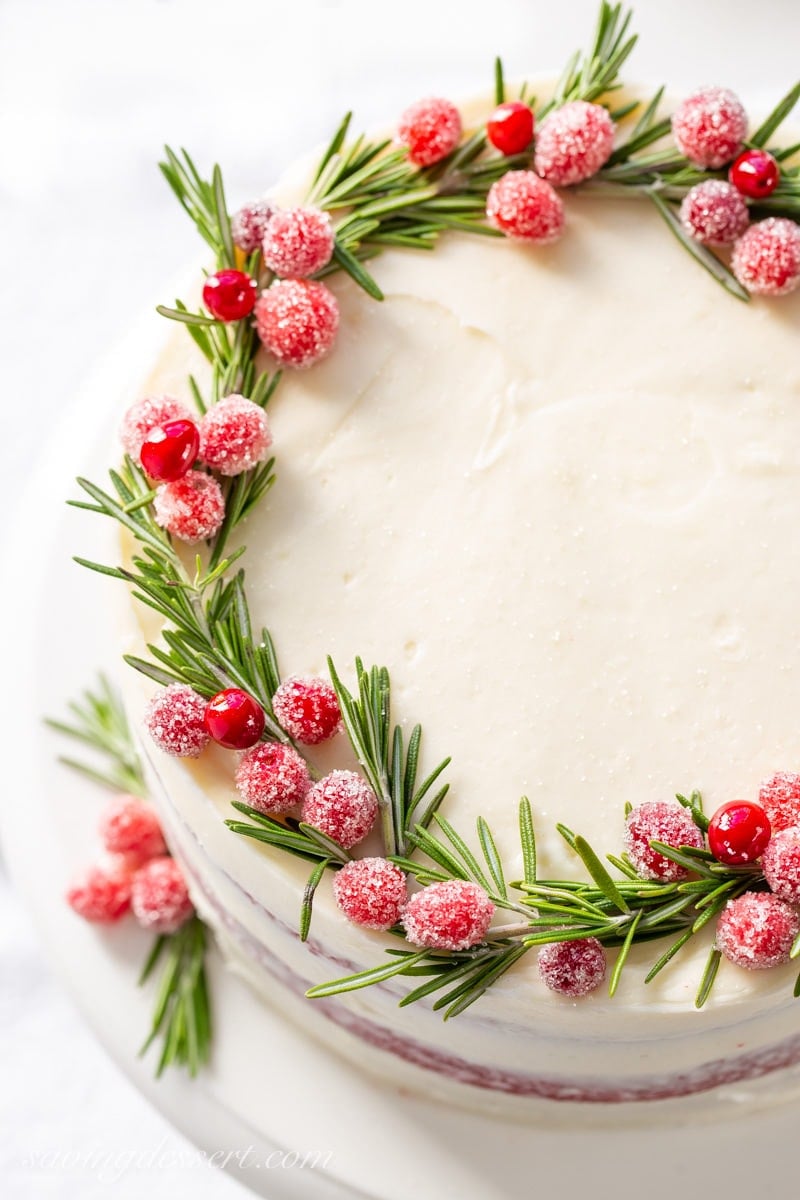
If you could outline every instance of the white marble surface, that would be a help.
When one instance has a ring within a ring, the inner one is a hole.
[[[432,91],[456,96],[488,83],[494,53],[503,54],[509,76],[558,66],[585,36],[596,9],[595,0],[564,0],[553,8],[539,0],[443,0],[407,0],[400,6],[355,0],[296,0],[292,5],[253,0],[1,0],[0,13],[0,267],[5,273],[0,295],[4,382],[0,472],[7,504],[19,495],[53,416],[67,405],[89,366],[145,305],[173,299],[159,290],[197,250],[194,232],[181,216],[154,167],[162,142],[189,146],[201,164],[222,160],[233,204],[261,191],[294,154],[325,137],[343,110],[355,105],[357,121],[369,126],[390,119],[405,102]],[[4,1197],[99,1198],[113,1181],[116,1196],[159,1199],[190,1185],[196,1200],[233,1196],[239,1185],[212,1170],[198,1167],[187,1144],[151,1110],[101,1052],[48,971],[32,929],[3,873],[0,877],[0,1063],[0,1173]],[[640,0],[637,23],[644,40],[631,69],[633,78],[660,80],[666,73],[676,87],[716,81],[773,97],[794,79],[800,22],[797,0],[711,2]],[[36,803],[25,793],[23,768],[13,768],[2,803]],[[92,1151],[109,1165],[91,1165]]]

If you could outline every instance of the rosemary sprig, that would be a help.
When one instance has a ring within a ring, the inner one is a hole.
[[[168,1066],[181,1065],[193,1076],[208,1060],[212,1037],[211,1016],[205,968],[206,928],[197,915],[175,932],[157,937],[145,962],[139,981],[140,987],[152,977],[158,962],[163,962],[149,1035],[140,1052],[144,1054],[156,1040],[161,1040],[161,1051],[156,1072],[159,1077]],[[121,790],[145,797],[146,791],[144,776],[122,700],[102,674],[95,688],[86,690],[80,700],[69,703],[70,721],[46,719],[50,728],[93,749],[107,762],[102,771],[80,760],[65,757],[60,760],[84,777],[116,791]]]

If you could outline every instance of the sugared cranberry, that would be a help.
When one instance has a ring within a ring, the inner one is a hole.
[[[766,880],[773,892],[780,898],[795,905],[800,904],[800,828],[789,828],[774,834],[763,854],[762,867]]]
[[[398,140],[407,147],[409,160],[417,166],[426,167],[432,165],[449,155],[456,147],[460,139],[462,127],[460,114],[456,106],[446,99],[430,98],[418,101],[402,113],[398,129]]]
[[[585,181],[597,173],[612,154],[614,139],[614,124],[607,110],[602,106],[578,100],[566,104],[546,116],[538,132],[534,160],[535,171],[555,187],[569,186]]]
[[[302,821],[318,829],[347,850],[365,838],[372,828],[378,813],[378,804],[375,794],[363,778],[354,772],[345,770],[334,770],[313,786],[306,797],[302,810]]]
[[[199,455],[204,463],[226,476],[233,476],[251,470],[266,458],[272,439],[266,414],[261,406],[238,394],[230,394],[211,407],[203,417],[199,427],[200,441]]]
[[[112,800],[102,815],[100,825],[100,836],[106,850],[113,854],[132,855],[141,862],[167,852],[159,819],[153,806],[132,795],[121,795]]]
[[[519,101],[503,102],[496,108],[487,122],[487,139],[504,156],[516,155],[527,149],[533,139],[534,127],[534,114],[529,106]]]
[[[675,141],[681,153],[701,167],[718,168],[728,163],[736,156],[747,133],[747,116],[739,99],[731,90],[719,87],[705,87],[688,96],[678,107],[672,117],[672,130]]]
[[[330,739],[339,729],[341,716],[336,694],[331,684],[324,679],[307,677],[288,677],[279,687],[272,700],[273,710],[277,719],[284,730],[297,741],[307,745],[315,745]]]
[[[782,771],[776,773],[762,784],[759,794],[759,802],[767,814],[774,834],[785,829],[800,825],[800,774]]]
[[[699,849],[703,847],[703,838],[701,832],[686,809],[678,803],[657,801],[651,801],[634,808],[627,818],[624,835],[625,849],[639,874],[645,878],[656,879],[673,882],[687,878],[688,870],[652,848],[649,842],[659,841],[673,849],[685,846]]]
[[[760,805],[746,800],[734,800],[721,806],[712,816],[707,833],[711,852],[719,862],[729,865],[742,865],[753,862],[760,858],[770,840],[771,828],[768,816]]]
[[[260,249],[267,226],[274,212],[273,205],[267,200],[258,200],[244,206],[235,213],[231,220],[231,232],[234,243],[242,250],[248,254]]]
[[[192,470],[179,479],[158,486],[153,504],[155,521],[172,535],[182,541],[192,544],[211,538],[219,531],[225,517],[225,499],[219,484],[213,477],[202,471]]]
[[[729,901],[719,917],[716,936],[717,947],[731,962],[746,969],[757,970],[772,968],[788,961],[793,943],[800,929],[800,919],[795,909],[772,893],[766,892],[748,892]]]
[[[399,867],[384,858],[369,857],[349,862],[335,873],[333,884],[334,897],[339,908],[351,923],[374,930],[387,930],[398,922],[407,900],[406,877]]]
[[[285,813],[303,802],[311,786],[311,780],[307,765],[293,747],[275,742],[265,742],[253,748],[243,755],[236,772],[235,781],[238,791],[247,804],[265,814]]]
[[[774,156],[764,149],[758,148],[751,148],[744,151],[732,164],[729,171],[729,180],[741,194],[752,199],[761,199],[769,196],[774,192],[780,180],[780,167]]]
[[[222,690],[209,700],[204,712],[204,722],[206,730],[211,738],[220,745],[228,749],[245,750],[255,745],[260,739],[265,727],[265,718],[264,711],[255,699],[243,690],[235,687]]]
[[[455,951],[466,949],[484,940],[494,914],[495,906],[483,888],[472,882],[460,880],[450,880],[431,884],[412,896],[405,907],[403,919],[407,940],[417,946]]]
[[[339,323],[339,308],[334,294],[322,282],[302,280],[280,280],[261,293],[255,310],[257,331],[264,346],[283,366],[306,368],[325,357],[334,345]]]
[[[210,313],[217,319],[224,322],[230,322],[242,319],[252,312],[256,302],[258,290],[257,281],[244,272],[232,269],[223,269],[209,276],[203,288],[203,302]]]
[[[731,263],[734,274],[741,284],[751,293],[766,296],[781,296],[794,291],[800,284],[800,224],[786,218],[768,218],[752,225],[735,244]]]
[[[708,179],[692,187],[681,204],[680,217],[683,227],[690,236],[703,244],[718,245],[731,245],[747,230],[749,223],[749,212],[743,197],[732,184],[716,179]]]
[[[131,901],[134,916],[142,926],[156,933],[167,934],[174,932],[190,918],[194,909],[183,872],[174,858],[165,856],[153,859],[138,870],[133,876]]]
[[[561,199],[552,186],[531,171],[509,171],[493,184],[487,196],[486,215],[490,224],[512,239],[543,245],[555,242],[562,235],[564,224],[564,211]]]
[[[95,867],[89,870],[83,878],[77,882],[67,891],[66,898],[67,902],[74,911],[88,921],[95,923],[112,923],[117,921],[130,909],[132,884],[130,873],[124,870]]]
[[[177,398],[166,395],[146,397],[133,404],[125,413],[120,430],[120,439],[126,453],[135,461],[139,460],[142,445],[149,432],[155,428],[171,421],[191,419],[191,413],[185,404]]]
[[[209,736],[204,726],[205,699],[187,685],[175,683],[157,691],[151,699],[145,711],[144,722],[151,737],[161,750],[175,757],[198,757],[208,744]]]
[[[266,227],[263,243],[263,260],[266,267],[282,278],[304,278],[316,274],[330,262],[335,244],[333,226],[327,213],[312,207],[298,207],[276,212]]]
[[[595,937],[576,940],[550,943],[542,947],[537,956],[537,964],[540,976],[549,989],[563,995],[574,998],[581,997],[596,989],[602,982],[606,973],[606,955],[603,946]]]
[[[193,421],[180,419],[168,422],[149,431],[143,442],[140,454],[140,460],[145,471],[153,479],[164,482],[170,482],[180,479],[187,473],[198,456],[199,442],[198,428]]]

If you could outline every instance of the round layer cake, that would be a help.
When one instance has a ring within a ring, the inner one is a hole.
[[[335,352],[310,371],[287,373],[270,406],[279,481],[242,529],[252,620],[271,629],[284,674],[325,674],[329,654],[347,683],[355,656],[390,667],[396,720],[423,726],[423,769],[452,754],[445,814],[468,839],[480,814],[491,824],[510,880],[523,876],[516,807],[523,793],[532,800],[543,874],[552,879],[586,877],[582,865],[554,829],[562,821],[603,853],[621,851],[625,806],[701,790],[708,811],[735,797],[756,798],[763,777],[797,767],[800,647],[794,634],[800,563],[792,552],[800,503],[800,360],[795,349],[800,296],[742,304],[727,294],[675,242],[648,201],[566,196],[567,233],[552,247],[447,234],[433,255],[391,249],[372,265],[386,300],[378,304],[342,274],[329,281],[342,311]],[[513,1112],[554,1100],[616,1104],[646,1100],[708,1105],[707,1094],[773,1098],[793,1089],[800,1050],[792,988],[796,967],[746,972],[723,961],[712,997],[700,1012],[693,1003],[713,934],[699,934],[650,985],[642,982],[662,943],[635,946],[613,1000],[602,989],[576,1002],[547,991],[529,954],[464,1014],[445,1023],[426,1001],[398,1008],[409,984],[398,980],[338,997],[305,999],[309,986],[378,964],[397,939],[355,928],[338,912],[328,878],[317,891],[311,937],[302,944],[297,925],[308,865],[229,832],[235,757],[213,749],[196,762],[164,758],[144,740],[149,768],[172,848],[185,865],[196,907],[215,930],[230,964],[288,1016],[382,1078],[490,1109],[509,1096]],[[145,390],[186,396],[186,376],[204,369],[180,330],[147,380]],[[355,765],[342,735],[310,756],[320,769]],[[272,194],[283,203],[303,196],[303,170]],[[126,686],[139,714],[149,686],[134,677]],[[486,98],[465,111],[486,116]]]

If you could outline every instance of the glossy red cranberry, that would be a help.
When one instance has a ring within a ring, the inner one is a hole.
[[[739,155],[730,168],[729,173],[729,180],[742,195],[756,200],[767,197],[776,189],[780,180],[780,168],[776,159],[768,151],[758,148],[750,148]]]
[[[755,862],[766,849],[771,837],[771,825],[766,813],[758,803],[743,800],[734,800],[723,805],[712,816],[708,830],[709,849],[718,861],[727,865],[741,865]]]
[[[140,461],[147,474],[153,479],[163,482],[173,482],[185,476],[197,458],[199,450],[199,431],[194,422],[184,419],[177,419],[156,427],[149,432],[143,442],[140,454]]]
[[[238,688],[228,688],[218,693],[208,702],[204,716],[205,728],[212,739],[220,745],[229,749],[244,750],[253,746],[259,741],[264,730],[265,720],[263,709],[249,694]]]
[[[258,295],[258,286],[256,280],[244,272],[231,269],[224,269],[208,277],[203,288],[203,302],[211,314],[220,321],[231,322],[244,318],[252,312]]]
[[[490,143],[504,155],[508,156],[520,153],[527,149],[533,139],[534,125],[534,114],[528,105],[518,101],[501,103],[493,112],[487,123],[487,137]]]

